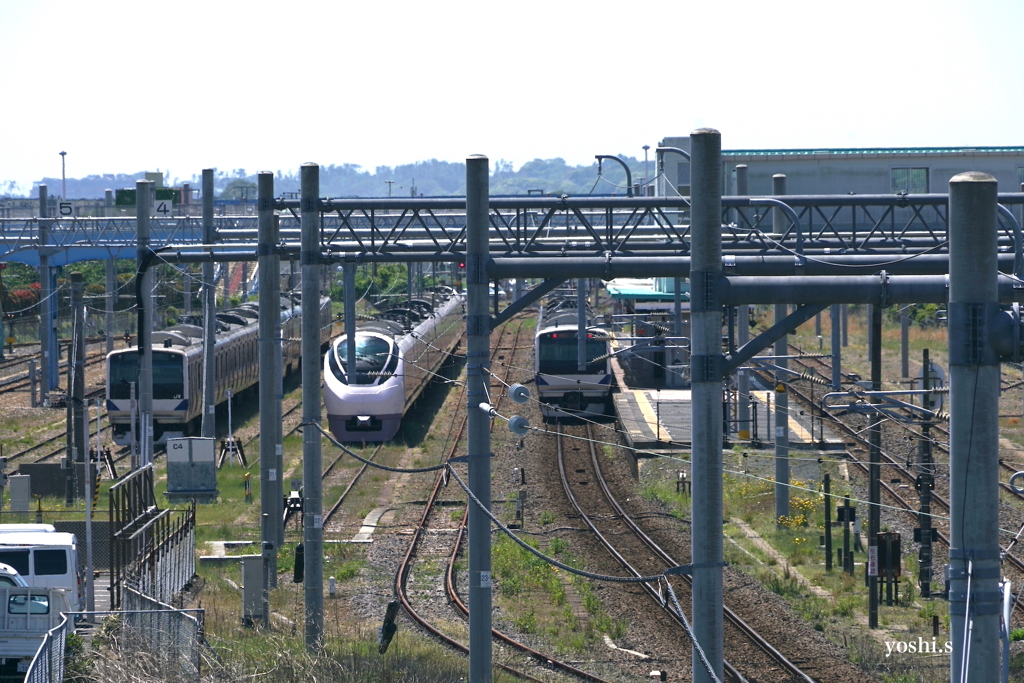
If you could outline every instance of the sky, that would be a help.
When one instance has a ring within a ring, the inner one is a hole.
[[[66,176],[163,170],[168,178],[198,176],[203,168],[290,171],[305,163],[356,164],[369,170],[429,159],[461,161],[473,153],[511,161],[516,168],[533,159],[561,157],[571,164],[590,164],[596,154],[644,155],[641,147],[706,126],[720,130],[724,149],[1024,145],[1024,3],[1019,0],[931,1],[724,1],[654,0],[614,3],[591,0],[425,1],[241,2],[222,0],[156,2],[0,0],[0,185],[13,180],[24,194],[42,177],[60,177],[62,151],[66,151]]]

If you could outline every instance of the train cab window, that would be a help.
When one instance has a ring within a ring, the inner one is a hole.
[[[110,356],[109,363],[110,400],[123,400],[130,399],[130,383],[136,383],[136,392],[138,392],[138,356],[136,352],[126,352]]]
[[[153,351],[153,396],[154,400],[165,399],[184,399],[184,386],[183,355]]]
[[[578,374],[578,352],[577,337],[575,333],[568,333],[561,332],[542,335],[538,346],[539,362],[539,372],[545,374]],[[605,374],[605,364],[601,362],[593,363],[589,361],[607,353],[607,339],[588,339],[586,346],[586,358],[588,362],[585,372],[589,374]]]
[[[370,375],[369,373],[381,373],[387,371],[393,371],[398,363],[391,354],[392,342],[379,337],[364,335],[357,335],[355,352],[357,364],[356,384],[372,384],[379,379],[379,374]],[[346,341],[341,341],[334,346],[334,352],[330,356],[330,367],[339,380],[346,381],[345,375],[347,371],[347,345]],[[394,361],[389,363],[389,359]]]

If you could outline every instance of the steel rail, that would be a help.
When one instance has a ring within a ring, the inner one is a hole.
[[[557,455],[560,480],[569,502],[605,549],[626,571],[636,577],[644,576],[624,557],[615,548],[600,531],[582,507],[572,492],[565,466],[564,457],[562,424],[560,422],[556,431]],[[681,628],[685,628],[682,616],[671,609],[663,596],[648,583],[639,584],[662,609],[671,618],[677,622]],[[724,659],[723,664],[725,669],[733,679],[745,683],[746,679],[732,664]],[[594,451],[593,440],[588,440],[593,453]],[[594,473],[600,480],[600,473]],[[670,566],[680,566],[674,563]]]
[[[601,469],[591,425],[587,424],[587,433],[593,466],[597,475],[598,482],[606,499],[621,518],[645,544],[669,566],[679,566],[679,563],[650,538],[625,511],[610,490],[604,477]],[[762,636],[727,606],[722,606],[726,617],[760,647],[764,652],[775,659],[792,674],[809,683],[813,683],[814,679],[809,676],[774,647]],[[691,577],[683,575],[687,583],[691,583]]]
[[[437,501],[440,491],[446,480],[443,469],[438,475],[419,522],[395,577],[394,591],[410,618],[430,634],[450,647],[468,655],[468,647],[444,634],[430,623],[425,617],[418,613],[412,605],[406,589],[408,576],[417,547],[424,531],[428,526],[429,517]],[[609,683],[604,680],[581,671],[564,662],[539,652],[516,640],[496,629],[491,628],[493,637],[527,654],[532,658],[549,666],[596,683]],[[464,415],[446,456],[446,460],[454,455],[469,418]],[[492,664],[511,674],[526,680],[541,682],[537,678],[501,663]],[[446,573],[446,588],[450,579],[451,563]],[[501,345],[500,341],[492,350],[492,356],[496,354]],[[468,607],[463,613],[468,616]],[[507,330],[503,326],[502,336]],[[460,393],[465,394],[465,386]],[[457,546],[453,556],[458,551]]]
[[[455,583],[455,564],[467,531],[468,513],[468,502],[463,517],[445,570],[445,586],[448,599],[462,614],[466,619],[469,615],[469,609],[458,593]],[[605,683],[604,679],[576,668],[569,664],[552,660],[549,656],[515,640],[497,629],[492,629],[492,635],[500,641],[525,653],[542,664],[554,667],[591,683]],[[511,347],[503,347],[500,342],[492,348],[495,354],[502,349],[511,349],[513,353],[518,346],[519,337],[522,331],[521,327],[516,330],[515,338]],[[506,384],[512,368],[511,363],[505,363],[504,375],[502,379]],[[453,442],[457,443],[467,423],[467,417],[462,418],[459,434]],[[495,400],[495,408],[499,408],[503,397],[498,395]],[[491,428],[493,432],[494,423],[492,422]]]

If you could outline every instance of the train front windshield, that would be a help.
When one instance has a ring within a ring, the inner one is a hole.
[[[182,355],[159,351],[153,351],[153,400],[184,398]],[[110,357],[110,391],[112,400],[123,400],[130,399],[130,383],[136,383],[136,397],[138,397],[138,355],[135,351],[127,353],[119,353]]]
[[[357,334],[355,354],[357,361],[356,384],[372,384],[382,377],[380,373],[394,372],[397,364],[397,358],[391,355],[392,343],[380,337]],[[347,383],[345,372],[347,368],[347,340],[342,339],[336,344],[333,353],[329,355],[331,370],[340,381]]]
[[[541,335],[538,351],[539,357],[539,372],[543,374],[562,375],[579,374],[578,365],[578,350],[577,337],[575,333],[558,332]],[[607,354],[607,338],[587,338],[585,351],[587,364],[584,374],[605,374],[605,361],[591,362],[596,358]]]

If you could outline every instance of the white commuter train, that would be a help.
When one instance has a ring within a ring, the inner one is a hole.
[[[200,426],[203,400],[203,330],[200,325],[183,323],[152,334],[154,443],[165,443],[166,439],[194,435]],[[227,399],[228,389],[236,395],[257,384],[259,379],[258,304],[252,302],[218,313],[215,351],[216,375],[215,403],[219,404]],[[129,445],[131,426],[131,383],[136,383],[136,398],[138,394],[138,346],[111,352],[107,357],[107,410],[116,444]],[[299,367],[301,355],[301,297],[297,294],[281,296],[281,324],[283,341],[283,375]],[[319,311],[321,348],[329,343],[332,325],[330,299],[322,296]],[[194,316],[190,322],[202,324],[201,316]]]
[[[425,298],[410,299],[383,312],[380,319],[360,324],[356,333],[356,362],[355,381],[351,383],[347,359],[347,335],[340,336],[327,352],[324,362],[324,399],[330,430],[340,442],[378,442],[391,440],[398,431],[403,417],[459,343],[464,331],[465,297],[449,287],[437,287]]]
[[[588,310],[584,310],[586,318],[585,370],[579,371],[578,320],[579,313],[575,296],[551,298],[541,306],[535,337],[535,381],[542,414],[546,418],[608,416],[612,382],[609,357],[610,336],[606,330],[596,325]]]

